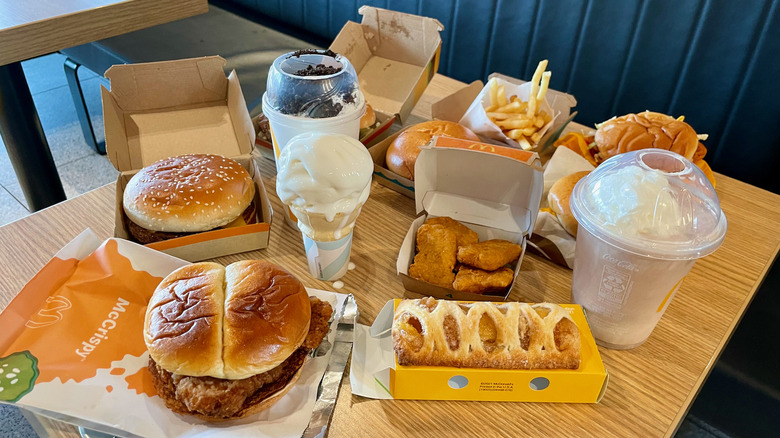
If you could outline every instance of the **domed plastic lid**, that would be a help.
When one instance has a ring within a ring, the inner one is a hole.
[[[636,254],[663,259],[695,259],[709,254],[719,247],[726,233],[727,223],[714,188],[701,170],[687,159],[673,152],[657,149],[644,149],[615,156],[604,162],[599,167],[577,183],[572,193],[571,204],[572,211],[579,224],[597,237],[617,247]]]
[[[314,118],[336,117],[346,111],[362,109],[363,96],[359,89],[358,79],[354,68],[347,58],[328,50],[303,50],[288,53],[277,58],[272,65],[267,80],[266,92],[263,98],[264,107],[272,109],[286,115]]]

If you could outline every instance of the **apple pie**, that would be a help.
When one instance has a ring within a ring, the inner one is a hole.
[[[395,311],[392,329],[394,347],[399,365],[463,367],[475,368],[526,369],[577,369],[580,362],[580,336],[578,328],[566,311],[558,305],[549,303],[532,304],[513,302],[494,303],[490,302],[455,302],[428,298],[401,301]]]

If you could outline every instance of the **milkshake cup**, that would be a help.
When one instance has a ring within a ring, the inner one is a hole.
[[[360,120],[365,111],[365,99],[360,91],[356,72],[348,59],[329,50],[305,50],[288,53],[277,58],[270,68],[265,92],[262,101],[263,114],[268,118],[275,157],[278,161],[280,154],[290,139],[299,134],[309,132],[316,132],[347,135],[355,139],[359,139]],[[284,216],[289,225],[296,226],[295,216],[288,210]]]
[[[320,280],[333,281],[343,276],[348,271],[354,225],[369,195],[374,163],[366,148],[356,139],[341,134],[303,133],[292,138],[281,153],[277,162],[279,167],[276,189],[281,200],[297,218],[297,228],[301,231],[310,272],[313,277]]]
[[[696,260],[713,252],[720,246],[726,233],[727,223],[712,185],[698,167],[676,153],[658,149],[646,149],[618,155],[604,162],[575,186],[571,198],[572,211],[579,224],[576,246],[572,290],[573,303],[582,305],[597,343],[608,348],[629,349],[641,345],[650,335]]]

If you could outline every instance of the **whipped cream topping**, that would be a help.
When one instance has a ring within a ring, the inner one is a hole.
[[[342,134],[304,133],[293,137],[284,147],[278,159],[277,169],[276,191],[283,203],[310,213],[323,214],[328,222],[332,222],[338,213],[349,214],[363,205],[369,196],[370,184],[373,172],[373,161],[366,147],[356,139]]]

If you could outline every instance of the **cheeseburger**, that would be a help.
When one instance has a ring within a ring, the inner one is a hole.
[[[597,148],[595,155],[596,161],[600,163],[615,155],[631,151],[648,148],[656,148],[668,150],[675,152],[691,161],[699,145],[699,139],[694,129],[682,120],[663,114],[655,112],[646,111],[638,114],[629,114],[611,119],[600,124],[595,135],[595,144]]]
[[[333,313],[330,304],[308,296],[302,284],[288,272],[271,263],[258,260],[245,260],[224,267],[215,263],[198,263],[185,266],[169,274],[156,288],[147,307],[143,334],[150,356],[148,366],[156,390],[168,408],[178,413],[191,415],[210,421],[222,421],[245,417],[269,407],[284,395],[297,379],[308,354],[319,345],[329,330],[328,321]]]
[[[707,134],[698,134],[690,125],[683,121],[683,117],[677,118],[657,112],[646,111],[639,113],[615,117],[598,125],[594,136],[586,137],[577,133],[571,133],[556,141],[556,146],[564,146],[578,153],[595,166],[618,154],[648,148],[656,148],[669,150],[685,157],[699,167],[715,187],[715,179],[712,170],[704,158],[708,149],[699,141],[706,139]]]
[[[141,170],[131,178],[124,190],[123,207],[127,220],[128,231],[137,242],[145,244],[228,226],[240,225],[256,222],[254,203],[255,185],[249,173],[238,163],[233,160],[217,155],[192,154],[173,157],[161,160]]]

